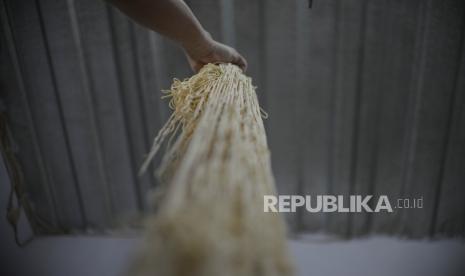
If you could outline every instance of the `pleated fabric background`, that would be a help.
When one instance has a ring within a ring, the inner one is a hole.
[[[333,195],[387,195],[391,198],[424,198],[423,209],[397,209],[392,214],[348,213],[308,213],[304,211],[286,215],[291,230],[297,232],[325,232],[348,237],[379,233],[417,238],[432,236],[465,236],[465,62],[464,58],[465,2],[458,0],[314,0],[312,10],[305,0],[192,0],[187,2],[207,30],[217,39],[237,48],[249,61],[249,75],[253,77],[262,106],[270,115],[266,123],[275,176],[280,194]],[[137,171],[156,133],[170,114],[166,101],[160,99],[160,90],[169,87],[173,77],[184,78],[191,74],[181,49],[171,42],[133,23],[118,11],[103,1],[89,0],[1,0],[0,5],[1,29],[0,67],[2,112],[7,116],[15,151],[21,165],[25,195],[38,217],[52,227],[77,232],[88,230],[101,231],[132,225],[148,208],[148,191],[158,183],[149,173],[138,178]],[[36,233],[47,233],[47,229],[36,226]]]

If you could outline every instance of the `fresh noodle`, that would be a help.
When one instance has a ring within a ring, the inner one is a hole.
[[[153,146],[142,168],[144,172],[164,140],[170,140],[158,172],[165,184],[162,199],[157,213],[149,218],[146,236],[143,248],[132,269],[131,275],[144,276],[152,275],[169,276],[255,276],[294,275],[287,248],[285,223],[278,213],[264,213],[263,196],[275,194],[274,180],[272,175],[269,152],[262,117],[265,113],[260,109],[255,91],[250,78],[244,75],[237,66],[229,64],[208,64],[197,74],[183,81],[175,80],[166,96],[171,98],[170,105],[174,112],[154,140]]]

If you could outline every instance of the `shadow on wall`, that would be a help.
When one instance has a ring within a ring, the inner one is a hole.
[[[464,2],[451,0],[375,1],[315,1],[311,10],[306,0],[288,1],[204,0],[188,2],[203,24],[215,38],[231,44],[247,57],[262,106],[271,115],[266,123],[274,170],[280,194],[386,195],[390,198],[424,198],[424,208],[398,211],[389,214],[295,213],[288,215],[289,226],[297,232],[322,231],[346,237],[380,233],[418,238],[434,236],[465,236],[464,171],[465,160],[464,73]],[[146,193],[158,183],[149,175],[137,179],[136,172],[156,132],[169,115],[167,103],[161,100],[159,91],[169,86],[172,77],[184,77],[190,74],[182,50],[157,35],[133,24],[121,14],[101,1],[7,1],[0,4],[2,30],[1,34],[0,97],[4,101],[17,152],[24,174],[24,187],[36,213],[52,227],[68,231],[103,230],[126,225],[148,209]],[[47,229],[36,227],[37,233],[47,233]]]

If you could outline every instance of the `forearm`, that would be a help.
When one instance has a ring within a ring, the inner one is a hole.
[[[232,63],[237,65],[245,71],[247,67],[247,62],[236,50],[228,46],[213,40],[208,33],[203,28],[190,9],[182,0],[108,0],[114,5],[138,23],[163,35],[179,43],[184,48],[190,66],[196,73],[205,65],[209,63]]]
[[[208,47],[211,43],[209,34],[205,31],[188,6],[181,0],[111,0],[116,7],[142,25],[151,29],[181,44],[187,51],[194,52],[201,55],[203,51],[209,51]]]

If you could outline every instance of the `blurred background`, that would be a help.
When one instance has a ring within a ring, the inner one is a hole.
[[[465,235],[465,2],[458,0],[351,0],[314,0],[310,10],[308,0],[192,0],[187,2],[207,30],[218,40],[237,48],[249,60],[248,74],[253,78],[261,104],[271,116],[265,121],[278,190],[282,194],[323,195],[388,195],[394,202],[398,198],[423,198],[424,208],[396,210],[390,214],[322,213],[312,214],[305,212],[289,214],[287,218],[292,233],[323,232],[347,238],[374,233],[420,238]],[[170,114],[167,101],[160,99],[162,89],[169,88],[172,78],[185,78],[192,74],[181,49],[166,39],[137,25],[105,2],[92,0],[1,0],[0,5],[1,30],[0,43],[0,107],[2,127],[2,150],[9,177],[4,174],[0,181],[14,186],[36,234],[99,232],[136,226],[142,213],[149,211],[148,191],[158,183],[150,174],[137,178],[137,171],[155,135]]]

